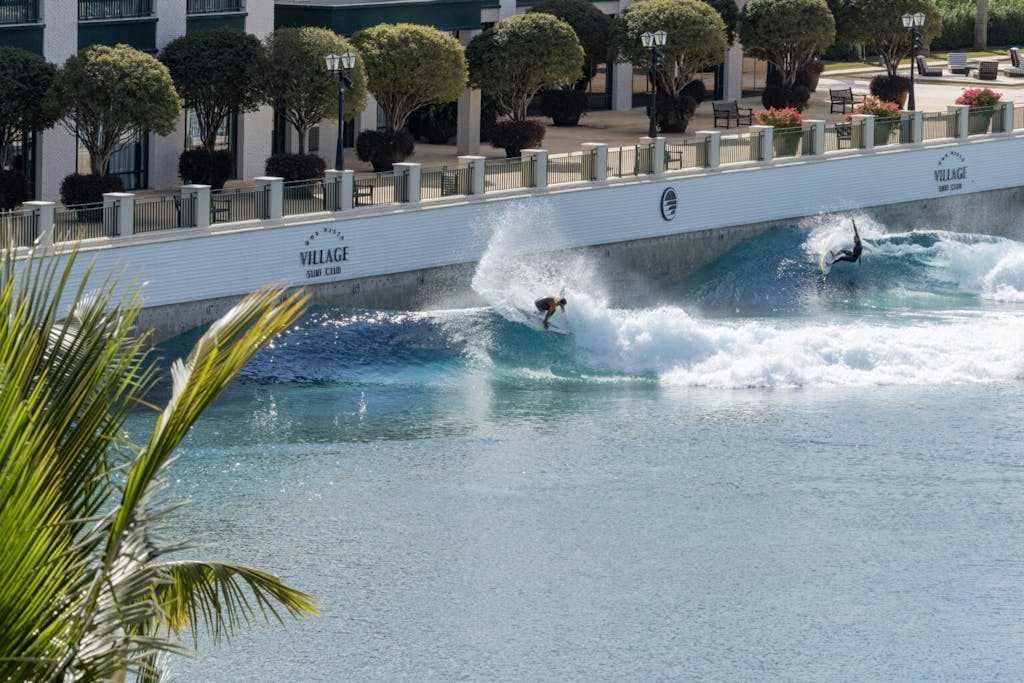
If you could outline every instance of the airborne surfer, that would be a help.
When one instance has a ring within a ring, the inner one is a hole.
[[[852,250],[844,249],[837,253],[830,251],[831,260],[827,261],[827,265],[831,266],[838,262],[857,262],[859,266],[862,252],[862,244],[855,222],[851,219],[853,225],[854,235],[854,246]]]
[[[562,308],[563,314],[565,311],[565,306],[568,300],[564,297],[550,296],[535,300],[535,305],[538,310],[542,312],[546,312],[543,323],[543,327],[548,330],[549,324],[549,320],[559,306]]]

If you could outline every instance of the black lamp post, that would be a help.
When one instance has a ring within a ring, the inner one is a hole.
[[[336,150],[335,170],[344,170],[344,159],[343,132],[344,128],[343,115],[343,97],[344,91],[352,86],[352,82],[347,74],[355,65],[355,55],[348,50],[341,55],[331,53],[325,57],[327,67],[332,74],[336,74],[339,78],[338,93],[338,128]]]
[[[907,13],[901,17],[903,27],[911,31],[910,72],[910,88],[908,102],[908,111],[915,111],[915,98],[914,75],[917,68],[916,59],[916,54],[917,50],[921,45],[921,29],[924,25],[925,21],[925,15],[922,11],[913,14]]]
[[[641,40],[643,47],[651,50],[651,72],[652,96],[649,110],[650,114],[649,129],[649,137],[653,138],[657,137],[656,109],[657,89],[657,68],[660,64],[661,60],[661,55],[659,49],[666,44],[667,34],[663,29],[655,32],[646,32],[641,35]]]

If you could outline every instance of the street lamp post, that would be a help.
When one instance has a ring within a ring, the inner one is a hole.
[[[355,55],[347,50],[341,55],[331,53],[325,57],[328,70],[339,77],[338,92],[338,128],[336,148],[335,170],[344,170],[344,154],[343,133],[344,129],[343,114],[343,99],[344,91],[352,86],[352,81],[347,75],[355,65]]]
[[[655,32],[646,32],[641,35],[641,42],[644,48],[649,49],[651,53],[651,72],[652,96],[649,111],[650,115],[649,126],[649,138],[657,137],[656,109],[657,91],[657,69],[661,60],[660,48],[666,44],[667,34],[663,29]]]
[[[916,60],[916,54],[917,50],[921,45],[921,29],[924,25],[925,21],[925,15],[922,11],[913,14],[909,13],[903,14],[901,18],[903,27],[909,30],[911,34],[910,69],[910,88],[908,100],[908,111],[915,111],[915,99],[914,76],[917,67]]]

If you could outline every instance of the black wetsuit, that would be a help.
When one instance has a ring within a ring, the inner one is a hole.
[[[547,297],[539,299],[535,300],[535,305],[538,310],[542,312],[547,312],[552,306],[556,301],[556,297]]]
[[[856,262],[861,258],[862,248],[861,242],[857,240],[852,251],[845,249],[836,254],[832,261],[833,264],[841,261],[850,262]]]

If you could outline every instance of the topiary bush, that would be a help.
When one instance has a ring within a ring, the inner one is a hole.
[[[415,148],[414,140],[411,134],[405,129],[394,131],[362,131],[356,141],[356,152],[359,159],[372,165],[373,169],[378,172],[393,170],[394,163],[403,161],[411,156]]]
[[[702,79],[693,79],[686,84],[680,91],[680,96],[688,96],[694,99],[696,106],[703,102],[706,96],[707,89]]]
[[[816,59],[812,59],[799,66],[797,70],[796,80],[796,84],[804,86],[808,88],[809,93],[816,91],[820,76],[824,69],[824,63]]]
[[[210,151],[206,149],[185,150],[179,157],[179,177],[186,183],[209,185],[213,189],[221,189],[232,175],[233,157],[232,153],[227,150]]]
[[[774,109],[794,108],[802,112],[809,101],[811,91],[806,85],[798,84],[788,88],[778,84],[768,84],[762,93],[762,104],[767,109],[776,108]]]
[[[283,178],[285,182],[323,178],[326,170],[326,162],[317,154],[300,154],[280,153],[267,158],[265,165],[265,175]]]
[[[62,204],[66,206],[101,203],[105,192],[123,192],[124,186],[121,177],[110,175],[101,176],[96,174],[86,175],[72,174],[67,176],[62,180],[59,191]]]
[[[673,97],[671,93],[658,91],[656,118],[660,131],[664,133],[680,133],[685,132],[689,122],[696,110],[697,102],[692,96],[682,94],[678,97]],[[647,112],[649,117],[649,106]]]
[[[0,170],[0,210],[12,210],[28,199],[27,180],[25,176],[19,169],[10,169]]]
[[[409,118],[408,129],[415,139],[423,140],[431,144],[447,144],[457,133],[457,102],[436,104],[428,104],[415,111]]]
[[[902,76],[895,76],[879,75],[871,79],[869,86],[869,90],[871,94],[884,101],[895,103],[903,107],[910,90],[910,78]]]
[[[491,146],[504,149],[508,158],[521,156],[521,150],[538,147],[542,142],[546,133],[546,128],[543,122],[536,118],[529,118],[516,120],[508,117],[501,117],[495,123],[491,133]]]
[[[565,127],[576,126],[588,108],[588,96],[585,91],[573,89],[553,89],[542,91],[540,97],[540,110],[546,116],[551,117],[555,126]]]

